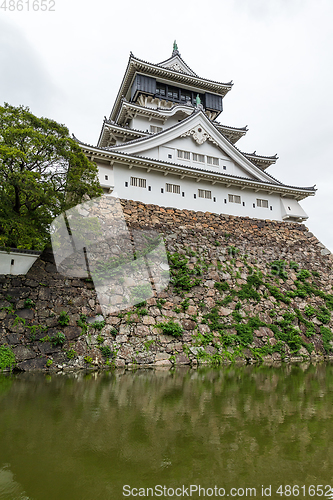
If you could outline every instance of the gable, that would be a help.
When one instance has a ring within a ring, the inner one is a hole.
[[[141,155],[148,158],[175,163],[188,167],[227,174],[245,178],[258,179],[254,176],[239,165],[219,146],[207,140],[201,145],[196,144],[195,140],[189,135],[184,137],[179,137],[159,146],[142,152]]]
[[[197,109],[197,111],[174,126],[154,135],[125,144],[115,146],[115,149],[120,152],[137,155],[154,159],[165,160],[172,163],[179,163],[175,158],[175,152],[167,152],[167,157],[158,155],[163,154],[163,147],[173,149],[183,148],[184,145],[189,148],[190,154],[203,154],[210,157],[209,150],[205,153],[201,153],[203,147],[215,146],[219,152],[219,159],[221,154],[221,159],[230,162],[230,167],[234,171],[228,175],[234,175],[272,183],[273,179],[250,161],[229,141],[225,138],[211,122],[205,114]],[[195,168],[204,168],[203,164],[208,162],[199,162],[202,163]],[[183,139],[188,139],[187,143]]]

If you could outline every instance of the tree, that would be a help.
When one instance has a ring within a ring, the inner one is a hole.
[[[40,250],[46,246],[49,240],[50,225],[53,219],[61,213],[81,202],[85,194],[91,198],[102,195],[102,191],[98,179],[98,168],[85,157],[76,141],[71,138],[66,127],[52,120],[34,116],[27,107],[16,107],[6,104],[0,108],[0,246]]]

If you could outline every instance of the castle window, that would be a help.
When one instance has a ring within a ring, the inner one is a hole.
[[[268,208],[268,200],[261,199],[257,199],[256,202],[257,202],[257,206],[260,207],[264,208]]]
[[[163,129],[162,127],[150,125],[150,132],[153,133],[157,133],[162,131]]]
[[[161,82],[156,82],[156,94],[162,97],[165,97],[166,95],[166,88],[165,84],[159,83]]]
[[[228,198],[229,202],[237,203],[240,204],[241,202],[241,197],[238,195],[236,195],[228,194]]]
[[[105,175],[105,180],[108,180],[108,175]]]
[[[131,187],[132,186],[146,188],[146,179],[142,178],[131,177],[130,180]]]
[[[217,166],[219,166],[219,158],[208,156],[207,157],[207,164]]]
[[[168,158],[172,159],[172,154],[168,154]]]
[[[204,163],[205,162],[205,158],[204,155],[194,153],[192,154],[193,158],[193,161]]]
[[[224,164],[223,166],[223,170],[226,170],[227,168]]]
[[[188,160],[190,160],[190,152],[186,151],[178,150],[177,152],[178,158]]]
[[[211,191],[208,190],[198,189],[198,196],[202,198],[212,199],[212,195]]]
[[[168,94],[168,99],[174,100],[172,99],[179,100],[179,93],[178,88],[170,86],[168,86],[168,91],[167,96]]]
[[[180,185],[178,185],[170,184],[166,183],[166,192],[177,194],[180,194]]]

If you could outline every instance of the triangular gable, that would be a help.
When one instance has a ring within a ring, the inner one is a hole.
[[[245,157],[230,141],[223,136],[202,111],[194,113],[174,126],[152,136],[132,141],[126,144],[114,146],[112,149],[120,152],[153,158],[158,148],[172,144],[177,139],[191,137],[194,141],[191,150],[192,152],[200,154],[200,149],[203,144],[208,143],[214,144],[219,150],[236,165],[240,168],[244,176],[265,182],[280,184]],[[174,162],[174,160],[168,160]]]
[[[189,67],[178,54],[177,54],[162,62],[157,65],[170,69],[193,76],[197,76]]]

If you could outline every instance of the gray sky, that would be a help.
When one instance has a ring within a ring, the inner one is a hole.
[[[328,0],[219,0],[166,2],[149,4],[131,0],[124,2],[100,0],[46,0],[47,9],[54,3],[54,11],[33,11],[31,0],[29,12],[25,1],[23,11],[0,11],[0,102],[28,106],[37,116],[46,116],[66,125],[81,141],[96,145],[104,116],[109,115],[126,67],[130,51],[140,58],[153,63],[161,62],[171,55],[173,40],[176,39],[183,59],[200,76],[222,82],[234,81],[234,87],[224,100],[224,111],[219,118],[220,123],[233,126],[248,125],[249,133],[236,144],[242,151],[268,155],[278,153],[278,163],[268,169],[271,174],[287,184],[299,186],[317,185],[317,195],[303,201],[302,205],[310,217],[306,225],[326,245],[333,251],[332,203],[333,187],[332,153],[333,149],[333,72],[332,68],[333,30],[333,2]]]

